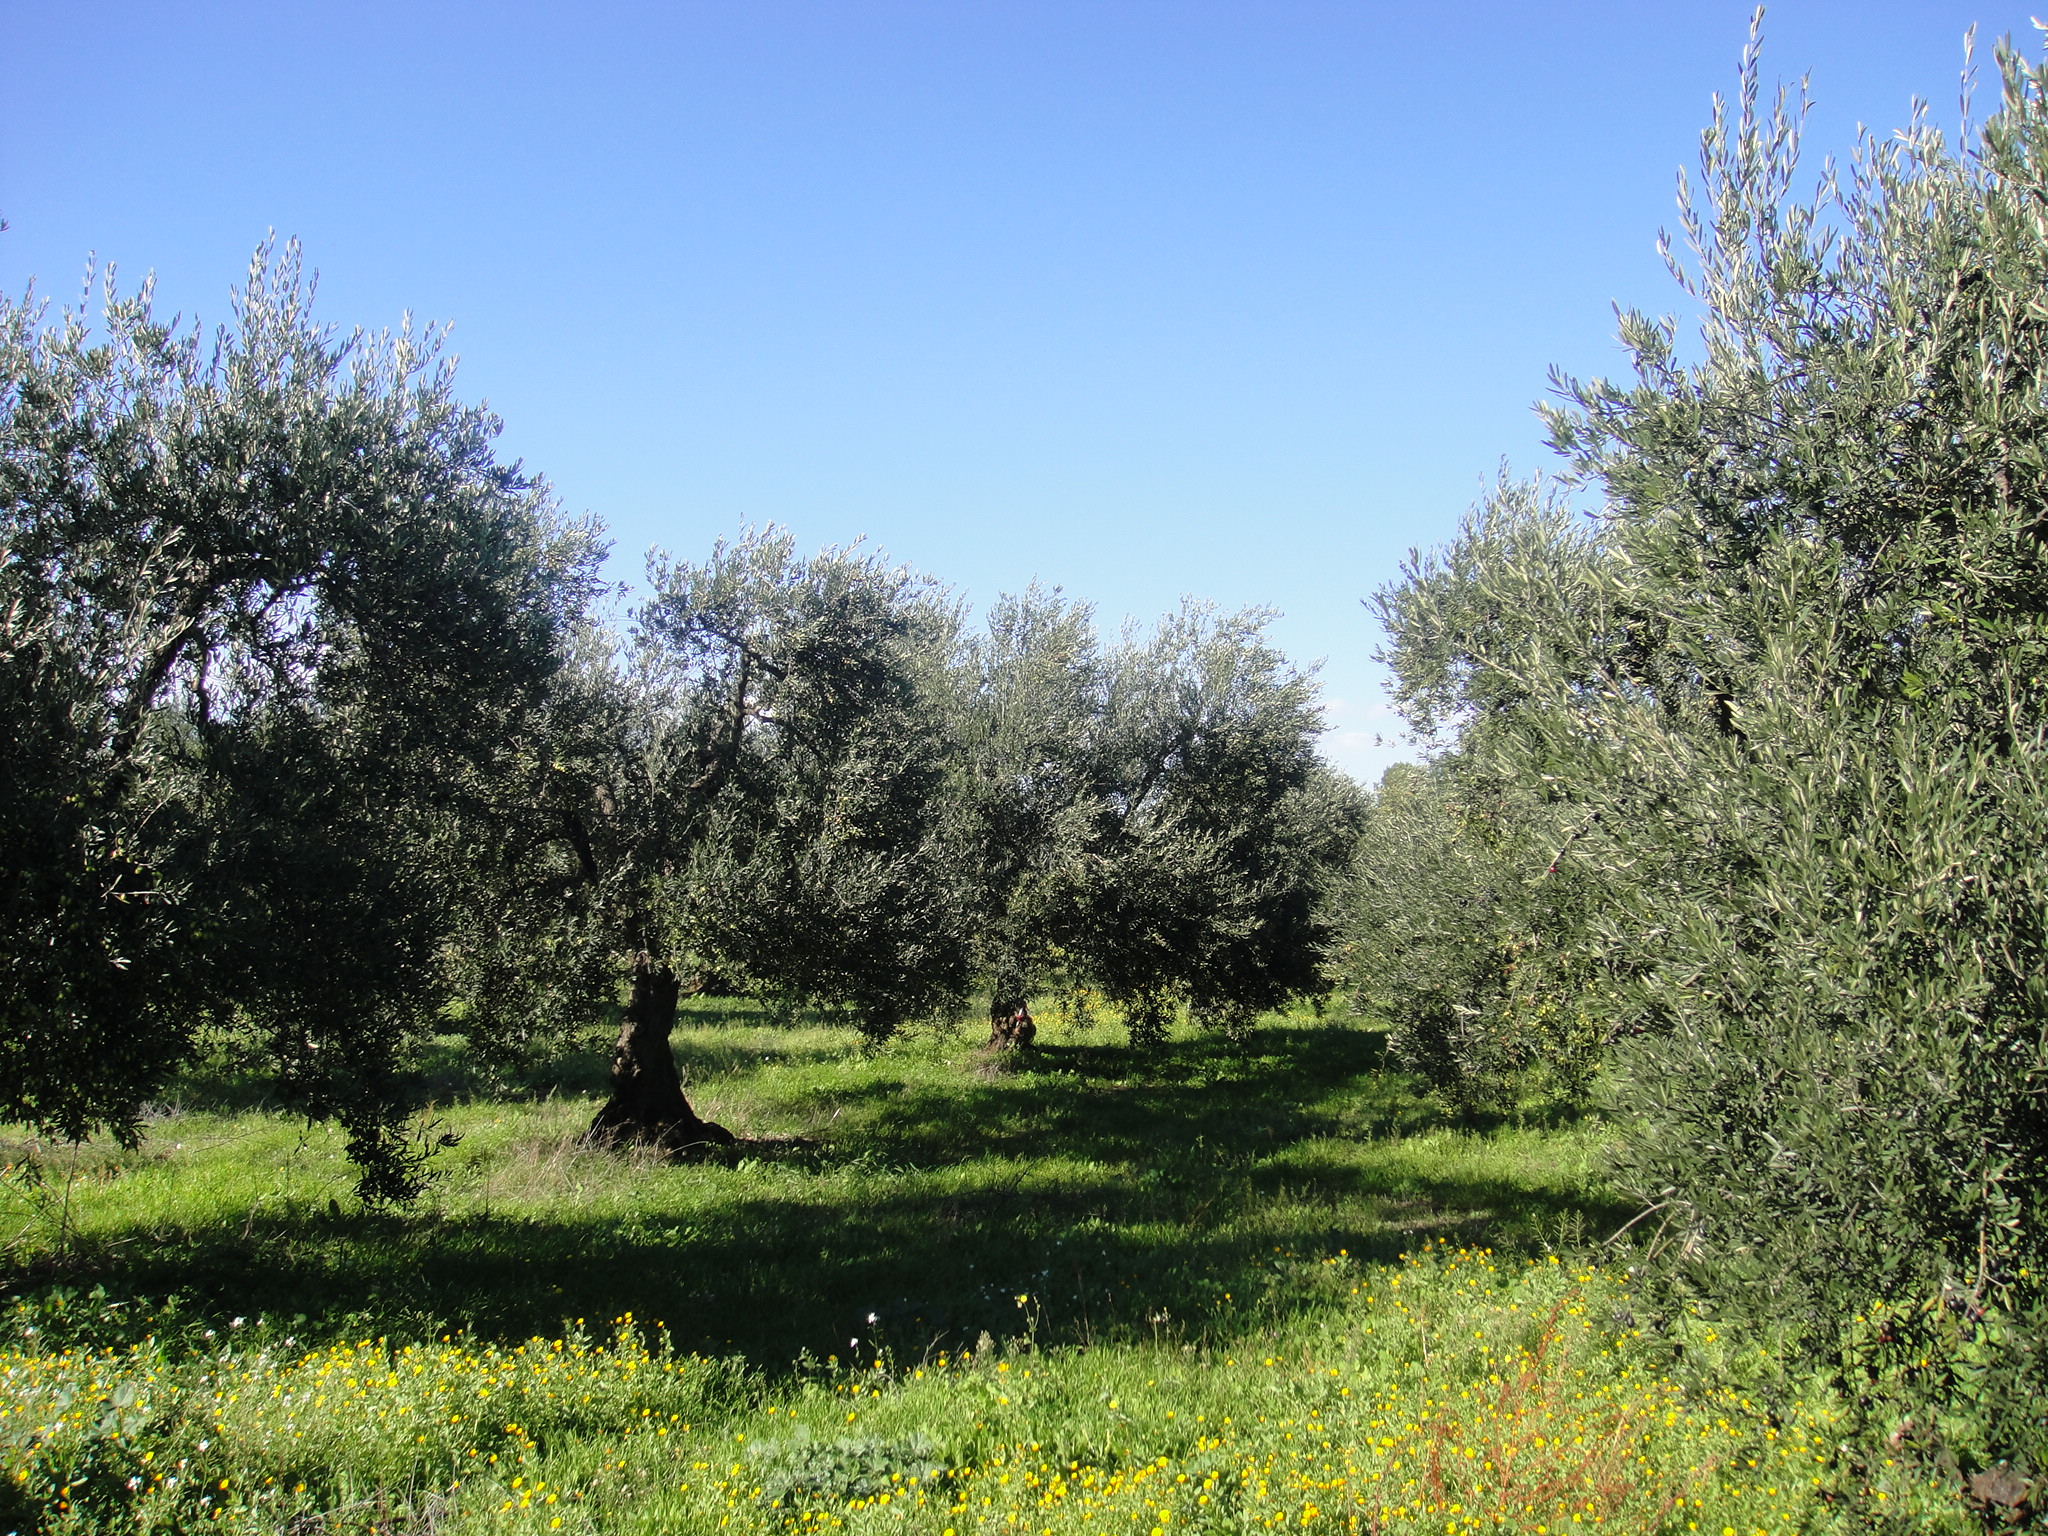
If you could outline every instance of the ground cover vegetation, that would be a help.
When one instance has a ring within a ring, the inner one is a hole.
[[[1660,1328],[1623,1264],[1573,1257],[1627,1215],[1597,1175],[1605,1127],[1554,1105],[1487,1121],[1450,1112],[1384,1063],[1384,1032],[1298,1013],[1237,1039],[1186,1023],[1137,1048],[1118,1025],[1049,1017],[1031,1058],[992,1058],[975,1033],[920,1028],[879,1054],[821,1019],[776,1023],[751,1001],[686,1002],[677,1050],[698,1101],[745,1139],[735,1167],[589,1143],[582,1134],[605,1080],[586,1049],[510,1085],[449,1038],[438,1087],[462,1139],[409,1213],[357,1206],[343,1137],[260,1103],[226,1052],[177,1084],[183,1107],[149,1126],[141,1147],[11,1149],[0,1498],[24,1528],[582,1530],[980,1529],[1701,1530],[1813,1529],[1862,1504],[1961,1513],[1947,1487],[1839,1454],[1841,1406],[1821,1386],[1788,1374],[1766,1339],[1690,1317]]]
[[[1633,381],[1560,379],[1548,420],[1570,470],[1559,483],[1503,481],[1445,549],[1418,557],[1381,599],[1400,705],[1440,751],[1385,783],[1370,808],[1353,961],[1357,986],[1396,1023],[1395,1050],[1459,1103],[1509,1102],[1532,1082],[1601,1101],[1614,1126],[1617,1187],[1640,1209],[1645,1262],[1669,1311],[1696,1304],[1730,1325],[1789,1324],[1787,1347],[1833,1372],[1867,1442],[2017,1488],[2048,1467],[2043,1286],[2048,1050],[2042,849],[2048,794],[2043,652],[2048,540],[2042,291],[2048,276],[2048,75],[2001,48],[1998,108],[1951,147],[1924,117],[1796,193],[1801,96],[1762,97],[1755,57],[1705,139],[1701,181],[1682,198],[1687,257],[1672,262],[1703,327],[1689,360],[1676,321],[1623,316]]]

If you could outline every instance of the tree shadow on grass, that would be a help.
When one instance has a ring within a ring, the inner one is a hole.
[[[866,1139],[888,1146],[891,1159],[907,1166],[937,1167],[980,1156],[1049,1156],[1125,1162],[1139,1167],[1176,1162],[1195,1144],[1253,1157],[1314,1137],[1401,1138],[1448,1130],[1483,1135],[1564,1128],[1577,1116],[1546,1106],[1523,1118],[1462,1116],[1417,1093],[1412,1079],[1384,1067],[1384,1037],[1377,1032],[1329,1027],[1273,1027],[1243,1046],[1218,1039],[1180,1042],[1139,1058],[1125,1048],[1051,1047],[991,1075],[938,1086],[874,1082],[834,1095],[855,1116]]]
[[[844,1113],[816,1139],[758,1137],[719,1166],[651,1168],[619,1154],[576,1150],[573,1187],[623,1190],[599,1212],[570,1198],[534,1199],[508,1211],[457,1200],[441,1215],[274,1208],[216,1226],[155,1225],[73,1241],[59,1273],[48,1260],[16,1267],[9,1288],[100,1284],[121,1295],[179,1299],[194,1319],[267,1314],[306,1337],[368,1331],[402,1337],[457,1330],[508,1340],[583,1322],[598,1331],[622,1313],[663,1320],[681,1348],[743,1355],[776,1370],[799,1356],[864,1353],[880,1340],[905,1355],[1033,1330],[1044,1344],[1179,1332],[1233,1335],[1315,1302],[1342,1272],[1322,1262],[1344,1249],[1353,1261],[1390,1259],[1429,1240],[1530,1248],[1549,1236],[1603,1235],[1626,1218],[1610,1196],[1543,1164],[1543,1146],[1504,1127],[1465,1130],[1382,1066],[1382,1039],[1360,1029],[1273,1027],[1249,1042],[1187,1040],[1141,1059],[1116,1046],[1051,1046],[992,1075],[872,1077],[832,1091]]]
[[[519,1101],[604,1093],[621,1009],[614,1004],[598,1009],[593,1019],[532,1051],[486,1049],[460,1033],[439,1034],[412,1042],[400,1073],[413,1102]],[[701,1082],[761,1068],[764,1064],[819,1065],[844,1057],[842,1045],[799,1035],[833,1022],[813,1012],[779,1012],[752,998],[703,995],[682,1000],[674,1044],[686,1078]],[[290,1102],[277,1081],[269,1047],[259,1032],[238,1026],[214,1026],[202,1032],[191,1057],[163,1087],[158,1113],[207,1112],[230,1113],[278,1109]],[[745,1030],[752,1038],[735,1040],[732,1032]]]

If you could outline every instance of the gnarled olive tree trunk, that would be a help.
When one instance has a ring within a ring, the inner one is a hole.
[[[670,1043],[683,984],[671,967],[642,953],[633,960],[629,997],[609,1071],[610,1097],[593,1121],[585,1140],[605,1144],[635,1143],[659,1146],[671,1150],[735,1143],[733,1133],[698,1116],[684,1098]]]
[[[1036,1025],[1029,1013],[1027,1000],[1021,993],[1011,994],[998,991],[992,998],[990,1009],[990,1028],[989,1047],[998,1050],[1023,1050],[1034,1046],[1037,1032]]]

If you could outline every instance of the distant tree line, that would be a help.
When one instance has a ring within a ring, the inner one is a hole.
[[[1676,1305],[1792,1331],[1801,1349],[1835,1366],[1845,1400],[1889,1453],[1976,1467],[2048,1463],[2044,1218],[2048,1218],[2048,209],[2048,76],[2001,50],[2002,106],[1953,150],[1924,119],[1893,139],[1870,139],[1806,201],[1792,195],[1802,102],[1759,102],[1756,56],[1704,139],[1704,179],[1682,202],[1692,261],[1672,264],[1704,319],[1698,351],[1682,359],[1675,321],[1623,317],[1633,381],[1561,379],[1548,424],[1571,469],[1560,484],[1502,482],[1445,549],[1417,558],[1380,598],[1399,704],[1436,752],[1384,780],[1367,811],[1346,965],[1361,998],[1392,1020],[1396,1050],[1454,1102],[1503,1107],[1533,1091],[1605,1098],[1622,1182],[1641,1204],[1632,1235]]]
[[[459,1029],[486,1050],[521,1051],[618,1012],[611,1095],[592,1133],[684,1146],[725,1137],[686,1104],[668,1043],[681,996],[716,983],[824,1009],[879,1042],[910,1020],[957,1013],[981,989],[998,1015],[1048,988],[1091,989],[1118,1007],[1142,1047],[1181,1009],[1226,1029],[1326,984],[1331,883],[1350,855],[1359,797],[1315,756],[1315,685],[1265,638],[1268,616],[1185,605],[1150,632],[1104,641],[1085,607],[1038,588],[1000,600],[981,627],[943,587],[854,547],[805,556],[775,530],[750,532],[695,565],[657,556],[627,626],[607,625],[598,528],[564,516],[547,484],[495,455],[496,419],[459,399],[435,336],[342,334],[314,322],[296,248],[258,252],[231,323],[210,337],[156,316],[149,287],[53,317],[31,294],[0,306],[0,1115],[69,1139],[107,1130],[126,1139],[209,1024],[255,1039],[286,1103],[344,1126],[367,1198],[400,1201],[417,1191],[432,1141],[413,1116],[406,1071],[427,1036]]]

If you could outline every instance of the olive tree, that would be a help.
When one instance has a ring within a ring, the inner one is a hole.
[[[718,546],[702,565],[652,559],[650,593],[626,639],[588,631],[527,736],[509,745],[524,789],[504,804],[499,863],[477,894],[452,962],[478,1034],[528,1036],[601,1011],[623,971],[627,997],[611,1067],[611,1095],[591,1126],[595,1138],[648,1140],[674,1149],[732,1139],[688,1106],[670,1047],[680,998],[723,975],[798,1001],[840,1010],[871,1039],[885,1039],[905,1019],[950,1008],[965,987],[965,935],[948,841],[943,666],[957,618],[930,583],[853,550],[798,558],[790,535],[770,528]]]
[[[1501,1106],[1532,1090],[1586,1099],[1615,1025],[1608,975],[1618,957],[1598,944],[1589,925],[1607,891],[1581,840],[1601,846],[1605,809],[1570,770],[1582,745],[1579,716],[1560,717],[1558,700],[1584,701],[1637,664],[1646,638],[1615,605],[1603,579],[1607,555],[1597,529],[1552,485],[1503,479],[1444,549],[1411,555],[1400,581],[1375,600],[1389,636],[1394,701],[1431,755],[1426,766],[1398,765],[1371,799],[1348,901],[1346,974],[1359,1003],[1389,1020],[1391,1049],[1447,1099],[1464,1107]]]
[[[0,304],[0,725],[10,740],[0,773],[0,1112],[68,1138],[104,1128],[126,1138],[205,1018],[232,1017],[261,1034],[290,1101],[344,1124],[369,1196],[403,1197],[417,1174],[399,1074],[407,1043],[433,1022],[435,958],[459,824],[503,733],[538,696],[557,664],[558,639],[585,597],[595,552],[587,530],[562,521],[545,486],[494,456],[495,418],[459,400],[434,336],[339,334],[312,321],[296,248],[259,250],[229,325],[210,338],[155,316],[149,285],[124,296],[106,273],[103,309],[50,315],[32,296]]]
[[[1178,1003],[1226,1029],[1241,1029],[1256,1013],[1326,989],[1325,964],[1334,936],[1326,887],[1349,857],[1358,808],[1355,787],[1321,763],[1314,746],[1322,727],[1312,674],[1292,667],[1264,635],[1272,614],[1257,609],[1226,615],[1191,599],[1146,637],[1131,633],[1110,659],[1098,746],[1100,779],[1087,839],[1073,867],[1084,916],[1079,962],[1128,1019],[1134,1043],[1155,1045]]]
[[[1020,596],[1005,595],[992,606],[982,632],[966,640],[959,661],[954,787],[962,868],[966,877],[975,969],[989,987],[991,1026],[996,1030],[1044,984],[1064,978],[1085,932],[1085,916],[1073,888],[1074,869],[1094,825],[1093,811],[1102,790],[1097,741],[1107,677],[1089,607],[1034,585]]]
[[[1754,52],[1734,108],[1718,108],[1703,153],[1704,182],[1682,200],[1690,262],[1673,262],[1705,326],[1692,358],[1681,355],[1676,323],[1626,315],[1635,379],[1562,381],[1553,440],[1598,497],[1597,525],[1571,535],[1526,495],[1415,572],[1389,603],[1395,660],[1424,714],[1463,715],[1465,740],[1496,771],[1519,778],[1535,831],[1558,836],[1550,862],[1576,871],[1592,896],[1572,931],[1598,965],[1624,1178],[1644,1202],[1643,1231],[1700,1303],[1802,1323],[1809,1347],[1856,1365],[1857,1397],[1872,1402],[1866,1363],[1890,1357],[1889,1379],[1924,1406],[1889,1426],[1894,1444],[1939,1443],[1965,1463],[2024,1453],[2038,1461],[2048,1435],[2038,1414],[2044,1220],[2048,1220],[2048,75],[2001,50],[2002,105],[1956,152],[1928,122],[1876,141],[1804,199],[1792,195],[1798,159],[1800,103],[1760,100]],[[1861,1332],[1853,1320],[1880,1301],[1892,1315]],[[1523,844],[1523,871],[1535,877],[1544,836]]]
[[[1099,646],[1088,609],[1035,588],[992,608],[986,633],[967,646],[968,699],[961,767],[965,857],[972,884],[979,960],[998,1020],[1046,981],[1093,986],[1120,1008],[1140,1045],[1157,1045],[1168,1019],[1183,1006],[1231,1030],[1294,995],[1322,993],[1333,930],[1327,895],[1333,873],[1347,861],[1357,808],[1355,791],[1314,753],[1321,726],[1312,676],[1290,666],[1264,636],[1270,615],[1258,609],[1226,616],[1191,600],[1146,636],[1134,630],[1107,653]]]

